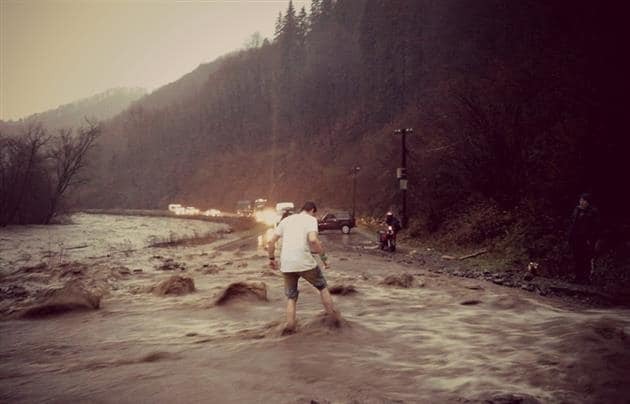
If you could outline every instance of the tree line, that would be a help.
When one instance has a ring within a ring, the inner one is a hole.
[[[363,168],[357,182],[358,212],[376,215],[400,206],[395,171],[399,164],[400,146],[392,131],[401,127],[414,127],[415,133],[409,139],[410,233],[424,237],[454,235],[456,243],[476,243],[508,238],[522,246],[524,256],[542,256],[554,253],[578,194],[588,190],[595,196],[611,238],[619,245],[628,226],[627,197],[618,189],[628,143],[618,124],[624,103],[618,84],[625,73],[615,62],[622,25],[614,7],[564,1],[525,0],[516,2],[489,0],[466,2],[454,0],[312,0],[310,9],[296,10],[292,3],[278,16],[274,38],[252,40],[246,48],[218,60],[202,85],[176,98],[139,102],[104,125],[100,151],[89,174],[94,181],[80,198],[93,207],[162,208],[171,202],[230,209],[238,199],[315,200],[330,206],[349,206],[350,167],[358,164]]]

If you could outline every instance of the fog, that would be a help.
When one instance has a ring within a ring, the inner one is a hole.
[[[176,80],[199,65],[242,47],[251,34],[258,32],[264,37],[272,38],[275,19],[280,11],[285,11],[288,1],[163,1],[159,2],[113,1],[94,2],[76,1],[63,2],[48,0],[29,2],[3,0],[0,4],[1,49],[0,66],[0,120],[16,119],[47,110],[116,87],[143,87],[150,90]],[[303,6],[309,7],[309,1],[298,0],[293,2],[298,9]]]

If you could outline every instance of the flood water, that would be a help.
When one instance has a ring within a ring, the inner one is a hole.
[[[589,309],[537,296],[521,290],[430,272],[428,267],[395,262],[390,256],[371,253],[368,240],[356,233],[345,236],[332,232],[321,234],[329,253],[331,268],[325,271],[329,286],[352,286],[357,293],[333,296],[344,320],[334,325],[322,313],[318,294],[302,279],[298,304],[298,333],[282,336],[285,303],[282,276],[268,269],[266,255],[260,248],[257,235],[227,234],[211,244],[187,247],[153,248],[145,242],[149,237],[219,230],[219,225],[174,219],[131,218],[102,215],[80,216],[72,227],[62,226],[0,229],[0,289],[6,292],[11,285],[24,285],[27,297],[2,296],[0,330],[0,402],[184,402],[365,403],[512,402],[589,403],[630,403],[630,311],[623,309]],[[57,287],[67,280],[61,268],[82,263],[82,280],[104,291],[100,309],[29,320],[15,318],[17,308],[28,305],[39,289]],[[194,279],[196,292],[182,296],[158,296],[147,289],[175,273]],[[225,304],[215,305],[217,297],[233,283],[266,284],[267,301],[238,293]],[[81,246],[51,261],[50,238],[63,235],[64,246]],[[397,286],[388,276],[411,280],[407,287]],[[39,262],[48,264],[39,270],[24,269]],[[124,239],[131,241],[122,250],[118,243]],[[177,264],[174,269],[163,270],[168,262]],[[121,266],[130,270],[119,275]],[[199,225],[216,227],[192,229]]]

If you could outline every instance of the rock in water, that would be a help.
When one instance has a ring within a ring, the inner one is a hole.
[[[348,285],[338,284],[339,285],[334,285],[329,288],[330,293],[334,295],[347,295],[357,293],[357,292],[356,288],[352,285]]]
[[[462,305],[477,305],[483,302],[479,301],[481,300],[471,299],[470,300],[466,300],[460,303]]]
[[[258,283],[254,282],[237,282],[229,285],[218,297],[215,301],[215,305],[222,305],[236,299],[249,299],[267,301],[267,291],[266,284],[263,282]]]
[[[192,278],[177,275],[173,275],[154,286],[151,290],[151,292],[159,296],[174,295],[182,295],[194,292],[195,288],[194,282]]]
[[[25,318],[39,318],[62,314],[73,311],[88,310],[94,310],[99,308],[102,295],[98,294],[86,289],[82,284],[75,282],[69,282],[64,287],[47,292],[37,303],[32,306],[28,307],[21,313],[20,317]]]
[[[385,278],[382,283],[386,285],[407,288],[411,287],[413,283],[413,276],[409,274],[406,273],[398,275],[390,275]]]

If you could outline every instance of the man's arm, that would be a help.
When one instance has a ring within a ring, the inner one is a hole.
[[[307,236],[309,244],[310,250],[313,253],[322,254],[324,251],[321,242],[318,237],[318,233],[313,231],[309,232]]]
[[[275,254],[275,248],[276,242],[280,239],[280,235],[274,234],[270,240],[268,242],[267,249],[271,268],[276,269]]]

